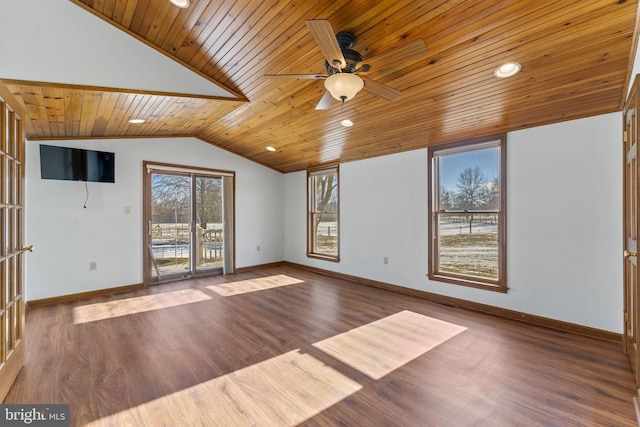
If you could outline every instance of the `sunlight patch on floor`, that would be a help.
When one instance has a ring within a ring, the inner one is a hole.
[[[317,348],[357,370],[374,379],[379,379],[451,338],[467,329],[467,328],[406,310],[313,344]]]
[[[87,425],[93,426],[154,425],[159,422],[165,425],[199,425],[226,426],[256,425],[265,426],[296,426],[359,390],[362,386],[307,354],[303,354],[297,349],[217,378],[97,420]]]
[[[73,323],[78,324],[108,319],[128,315],[173,307],[212,299],[212,297],[197,289],[186,289],[184,290],[174,291],[157,294],[128,298],[106,302],[86,305],[73,308]]]
[[[210,290],[224,297],[237,295],[269,289],[296,284],[303,283],[303,281],[283,274],[271,276],[261,277],[247,280],[231,282],[208,286],[206,287]]]

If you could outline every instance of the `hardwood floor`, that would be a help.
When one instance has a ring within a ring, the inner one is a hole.
[[[70,403],[72,425],[150,426],[235,425],[279,426],[300,424],[312,426],[635,426],[633,376],[620,345],[524,324],[479,313],[431,303],[424,300],[283,266],[252,272],[167,284],[126,294],[34,308],[27,315],[27,361],[4,403]]]

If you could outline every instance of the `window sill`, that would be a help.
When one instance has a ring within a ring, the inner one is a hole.
[[[427,277],[429,280],[464,286],[502,293],[508,293],[508,287],[498,282],[487,282],[468,277],[463,277],[444,275],[435,273],[437,274],[428,274]]]
[[[337,263],[341,261],[340,260],[339,257],[335,257],[327,255],[318,254],[312,253],[307,253],[307,257],[310,258],[318,259]]]

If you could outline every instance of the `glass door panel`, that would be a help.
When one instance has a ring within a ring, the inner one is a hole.
[[[224,267],[225,247],[223,188],[224,177],[214,174],[191,172],[188,168],[166,165],[155,168],[148,165],[145,177],[145,218],[147,229],[145,260],[146,264],[145,283],[149,284],[189,277],[200,274],[208,274],[222,272]],[[233,232],[227,233],[232,236]]]
[[[191,267],[191,176],[153,173],[151,179],[151,219],[148,223],[150,238],[149,249],[149,258],[151,262],[151,280],[155,282],[191,275]]]
[[[25,159],[24,150],[23,126],[20,118],[23,114],[19,105],[4,85],[0,82],[0,401],[3,400],[24,363],[25,355],[24,333],[25,323],[25,316],[23,292],[23,253],[33,248],[24,246],[24,163]]]
[[[223,225],[222,194],[222,177],[194,176],[194,225],[194,242],[195,241],[193,258],[195,263],[195,273],[223,268]]]

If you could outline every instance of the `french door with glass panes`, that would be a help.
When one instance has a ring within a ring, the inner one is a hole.
[[[233,264],[229,262],[232,257],[232,206],[233,197],[229,197],[225,192],[233,192],[232,180],[234,176],[228,172],[198,169],[181,166],[145,163],[145,212],[146,234],[145,240],[146,274],[146,283],[150,284],[190,277],[196,275],[229,272]]]
[[[638,270],[638,235],[640,227],[638,204],[640,199],[640,163],[638,159],[639,128],[640,118],[637,110],[640,106],[638,95],[638,87],[640,80],[636,78],[631,88],[623,110],[624,129],[623,134],[623,196],[623,238],[623,260],[624,319],[623,347],[629,359],[638,390],[640,396],[640,353],[638,349],[638,332],[640,328],[640,288]]]
[[[24,363],[25,357],[24,331],[25,325],[25,315],[23,291],[23,262],[24,252],[32,249],[23,246],[24,226],[24,200],[25,146],[22,124],[23,111],[4,84],[0,83],[0,403],[4,398]]]

